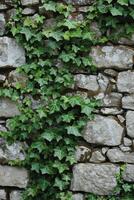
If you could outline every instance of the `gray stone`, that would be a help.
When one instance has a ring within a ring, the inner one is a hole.
[[[126,96],[125,95],[122,99],[122,108],[127,109],[134,110],[134,94]]]
[[[5,190],[4,189],[0,189],[0,200],[6,200],[7,199],[6,196],[7,196]]]
[[[96,38],[100,38],[102,35],[99,25],[97,22],[93,21],[90,26],[90,29],[93,33],[94,31],[95,37]],[[84,5],[84,7],[85,7],[85,6]]]
[[[117,115],[118,120],[122,123],[125,122],[125,118],[121,115]]]
[[[111,194],[117,185],[116,178],[116,174],[119,173],[119,167],[115,166],[117,165],[109,164],[95,164],[89,163],[91,164],[78,164],[74,166],[73,171],[73,179],[71,185],[71,190],[74,191],[78,191],[91,193],[99,195],[107,195]]]
[[[25,148],[23,144],[19,142],[17,142],[11,145],[6,144],[0,147],[0,163],[3,164],[8,163],[8,161],[19,160],[21,161],[25,159],[25,155],[24,148]]]
[[[15,190],[17,191],[12,191],[10,194],[10,200],[22,200],[22,196],[21,191],[19,191]]]
[[[13,4],[13,0],[4,0],[6,4],[10,5],[11,7]]]
[[[31,15],[35,14],[36,10],[31,8],[25,8],[22,12],[23,15]]]
[[[6,23],[4,14],[0,14],[0,36],[4,35],[5,31],[5,29]]]
[[[88,90],[91,95],[93,95],[97,94],[99,90],[99,86],[97,80],[97,76],[92,75],[88,75],[78,74],[74,76],[75,84],[76,87],[81,89],[85,89]]]
[[[77,161],[83,162],[88,161],[90,160],[91,154],[91,149],[88,148],[84,146],[78,146],[76,149],[75,156]]]
[[[123,152],[118,148],[112,148],[114,149],[109,149],[107,153],[107,156],[110,161],[114,163],[118,163],[122,162],[125,163],[134,163],[134,152],[129,153],[131,152]]]
[[[6,78],[6,76],[1,74],[0,75],[0,83],[1,83],[5,82]]]
[[[105,93],[108,87],[109,83],[109,79],[105,76],[103,74],[99,73],[97,79],[100,87],[100,91]]]
[[[20,88],[25,87],[26,87],[26,84],[28,80],[28,77],[24,74],[20,73],[15,70],[13,72],[12,70],[9,74],[8,78],[8,82],[11,86],[16,87],[17,83],[18,84],[22,87]]]
[[[124,146],[128,147],[132,145],[132,142],[129,138],[125,137],[123,138]]]
[[[39,0],[21,0],[21,4],[24,6],[33,6],[39,4]]]
[[[109,94],[108,94],[102,99],[102,103],[101,106],[104,107],[111,107],[109,108],[113,107],[117,107],[120,108],[121,106],[122,94],[114,92],[113,92]]]
[[[0,117],[9,118],[9,117],[13,117],[17,115],[20,115],[20,113],[17,106],[17,105],[18,104],[13,101],[9,99],[4,97],[0,97]]]
[[[122,144],[118,147],[120,147],[121,151],[126,152],[130,152],[131,150],[131,148],[129,147],[127,147]]]
[[[116,115],[124,113],[123,112],[123,110],[121,109],[119,109],[115,107],[111,108],[103,108],[100,110],[102,114],[109,115]]]
[[[7,131],[6,127],[4,125],[0,124],[0,131],[5,132]]]
[[[123,179],[128,182],[134,182],[134,165],[130,164],[126,164],[125,169],[123,173]]]
[[[131,49],[125,46],[121,46],[122,45],[118,46],[106,46],[100,47],[102,46],[92,47],[90,55],[91,56],[93,60],[93,64],[97,66],[96,67],[100,69],[107,68],[112,68],[121,70],[122,69],[131,69],[133,65],[133,62],[134,50]]]
[[[14,39],[6,37],[0,37],[0,67],[18,67],[24,64],[25,64],[25,52],[23,48],[18,45]]]
[[[120,38],[118,42],[119,44],[128,45],[134,45],[134,34],[132,34],[130,38],[126,38],[124,37]]]
[[[77,5],[89,5],[95,1],[96,0],[64,0],[62,1],[68,4]]]
[[[0,3],[0,11],[2,11],[8,9],[8,6],[6,4]]]
[[[13,8],[7,11],[7,16],[8,20],[12,19],[16,14],[17,10]]]
[[[109,147],[103,147],[102,150],[102,154],[105,155],[109,149]]]
[[[126,115],[126,121],[127,135],[132,138],[134,139],[134,111],[128,111]]]
[[[15,187],[22,188],[26,188],[28,183],[28,174],[27,170],[26,170],[22,168],[12,167],[8,166],[4,166],[0,165],[0,186]]]
[[[118,73],[118,72],[112,69],[105,69],[104,72],[106,75],[113,77],[117,77]]]
[[[111,117],[106,117],[98,115],[96,115],[94,119],[94,120],[88,122],[83,133],[83,136],[86,141],[92,144],[106,145],[111,146],[116,146],[121,144],[121,142],[123,134],[124,128],[117,122],[115,118]]]
[[[96,163],[100,163],[105,161],[106,159],[99,150],[97,150],[93,152],[91,158],[90,157],[90,162]]]
[[[134,72],[133,72],[129,70],[129,71],[120,72],[118,75],[117,83],[117,87],[119,92],[134,93]]]
[[[84,200],[84,195],[79,193],[75,194],[73,194],[73,199],[71,200]]]

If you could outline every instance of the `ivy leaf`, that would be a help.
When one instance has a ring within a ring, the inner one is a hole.
[[[127,7],[128,3],[128,0],[118,0],[117,2],[121,5],[126,5]]]
[[[39,163],[32,163],[31,169],[32,171],[36,171],[38,174],[40,170],[40,166]]]
[[[129,3],[133,5],[134,5],[134,0],[129,0]]]
[[[47,131],[43,133],[41,137],[45,139],[50,142],[55,138],[55,133],[51,131]]]
[[[33,34],[32,32],[29,28],[23,27],[20,32],[21,33],[25,35],[27,41],[29,41],[31,38]]]
[[[114,7],[113,6],[110,10],[111,14],[114,16],[121,16],[122,14],[122,12],[118,9]]]
[[[60,148],[56,148],[54,151],[54,155],[56,158],[57,156],[59,160],[62,160],[65,156],[66,158],[66,154],[64,150]]]
[[[67,128],[67,132],[69,135],[80,136],[81,136],[81,135],[77,127],[75,126],[68,126]]]

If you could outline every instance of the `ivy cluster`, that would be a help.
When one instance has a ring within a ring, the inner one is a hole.
[[[82,14],[78,7],[67,5],[58,1],[50,0],[42,0],[39,8],[34,16],[23,16],[20,1],[15,1],[14,5],[16,8],[16,15],[8,24],[8,35],[15,37],[18,42],[25,48],[27,59],[27,64],[19,68],[19,71],[25,73],[29,79],[25,88],[20,84],[16,84],[16,88],[3,89],[0,94],[11,98],[20,102],[21,115],[13,118],[9,122],[10,132],[5,136],[12,142],[17,140],[27,142],[27,156],[25,161],[20,163],[13,163],[26,167],[30,172],[30,182],[28,187],[24,194],[24,200],[57,200],[72,200],[72,195],[69,189],[72,165],[76,162],[74,157],[75,147],[77,143],[81,138],[81,133],[86,121],[92,119],[92,111],[100,104],[92,99],[83,97],[77,93],[73,87],[73,74],[83,70],[86,73],[96,73],[89,53],[91,46],[105,43],[109,41],[116,41],[117,38],[124,35],[129,37],[134,31],[134,27],[133,23],[134,17],[134,0],[98,0],[93,4],[89,6],[82,12],[83,19],[79,19],[78,14]],[[97,22],[102,36],[98,38],[98,34],[92,29],[92,22]],[[96,198],[91,196],[88,199]]]

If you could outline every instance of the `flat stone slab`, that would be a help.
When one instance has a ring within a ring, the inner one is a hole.
[[[117,82],[117,87],[119,92],[134,93],[134,72],[129,70],[129,71],[120,72],[118,75]]]
[[[39,0],[21,0],[21,4],[24,6],[33,6],[39,4]]]
[[[116,178],[116,174],[119,173],[119,167],[113,164],[96,164],[88,163],[84,164],[80,163],[81,164],[76,164],[73,169],[73,177],[71,185],[71,190],[77,192],[77,191],[82,192],[86,192],[95,194],[100,195],[108,195],[112,193],[114,189],[117,185]]]
[[[123,97],[122,100],[122,108],[127,109],[134,110],[134,94],[130,95],[128,95]]]
[[[107,153],[107,156],[110,161],[114,163],[121,163],[119,162],[128,163],[134,163],[134,152],[123,152],[118,148],[112,148],[114,149],[109,149]]]
[[[83,136],[84,138],[88,143],[95,144],[103,145],[114,146],[120,145],[121,143],[122,138],[124,129],[115,119],[116,118],[110,117],[105,117],[100,115],[96,115],[94,119],[94,120],[88,122],[83,132]]]
[[[18,67],[24,64],[25,64],[25,52],[23,48],[15,41],[16,40],[8,37],[0,37],[0,67]]]
[[[131,49],[125,46],[119,45],[121,46],[102,46],[104,47],[98,46],[92,47],[90,55],[92,57],[93,61],[93,62],[97,68],[102,69],[109,68],[113,68],[121,70],[126,69],[131,69],[133,65],[133,62],[134,50]]]
[[[127,135],[134,139],[134,111],[128,111],[126,115],[126,121]]]
[[[5,166],[0,165],[0,186],[15,187],[22,188],[26,188],[28,183],[28,173],[26,169],[20,168],[15,167]]]
[[[94,0],[64,0],[62,1],[68,4],[77,5],[89,5],[93,3],[94,2],[96,1]]]
[[[125,169],[123,173],[123,179],[128,182],[134,182],[134,165],[132,164],[126,164]]]

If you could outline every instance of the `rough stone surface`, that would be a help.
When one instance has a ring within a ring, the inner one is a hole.
[[[73,199],[71,200],[84,200],[84,195],[79,193],[73,195]]]
[[[31,6],[39,4],[39,0],[21,0],[21,4],[24,6]]]
[[[118,172],[119,174],[119,167],[116,166],[112,164],[89,164],[85,163],[87,164],[79,164],[75,166],[74,165],[73,174],[73,179],[71,185],[71,190],[75,191],[79,191],[92,193],[100,195],[110,195],[116,186],[117,185],[115,176]]]
[[[112,148],[114,149],[109,149],[107,153],[107,156],[110,161],[114,163],[118,163],[122,162],[127,163],[134,163],[134,152],[128,153],[130,152],[123,152],[118,148]]]
[[[125,95],[122,99],[122,108],[127,109],[134,110],[134,94],[126,96]]]
[[[118,42],[119,44],[130,45],[134,45],[134,34],[131,34],[133,35],[129,38],[125,38],[125,37],[120,38]]]
[[[23,160],[25,159],[24,146],[22,143],[18,142],[19,143],[15,143],[11,145],[6,144],[0,147],[0,163],[7,163],[8,161],[19,160]]]
[[[127,135],[132,138],[134,139],[134,111],[128,111],[126,115],[126,121]]]
[[[24,64],[25,64],[25,53],[22,47],[19,46],[14,39],[6,37],[0,37],[0,67],[18,67]]]
[[[17,103],[16,103],[9,99],[8,98],[0,97],[0,117],[9,118],[20,114],[20,113],[17,107]]]
[[[6,193],[4,189],[0,189],[0,200],[6,200],[7,198],[6,197]]]
[[[15,190],[17,191],[12,191],[10,194],[10,200],[22,200],[21,196],[22,196],[20,191]]]
[[[117,77],[118,73],[118,72],[112,69],[105,69],[104,72],[106,75],[113,77]]]
[[[102,100],[102,105],[100,106],[105,107],[111,107],[109,108],[114,107],[119,107],[117,108],[121,107],[121,104],[122,94],[113,92],[105,96]]]
[[[68,4],[79,5],[89,5],[95,1],[93,0],[64,0],[62,1]]]
[[[124,136],[123,143],[124,141],[124,146],[128,147],[127,146],[129,147],[130,146],[132,145],[132,142],[129,138],[125,137]]]
[[[0,14],[0,36],[2,36],[4,34],[5,30],[6,23],[4,14]]]
[[[133,50],[127,47],[123,46],[104,46],[102,47],[98,46],[96,47],[92,47],[92,49],[90,55],[93,59],[93,63],[95,64],[98,69],[105,68],[113,68],[121,70],[122,69],[128,69],[132,68],[133,64],[133,60],[134,52]]]
[[[91,157],[90,162],[96,163],[100,163],[105,161],[106,159],[99,150],[97,150],[93,152]]]
[[[85,89],[89,91],[90,93],[94,95],[94,94],[98,93],[99,89],[99,86],[97,80],[97,76],[92,75],[88,75],[78,74],[76,76],[75,74],[74,80],[75,78],[75,83],[76,87],[83,89]]]
[[[133,72],[129,70],[129,71],[120,72],[118,76],[117,83],[118,90],[119,92],[134,93],[134,72]]]
[[[15,87],[17,83],[18,84],[22,87],[25,87],[28,79],[25,74],[20,73],[15,70],[16,71],[12,71],[9,73],[8,80],[9,84],[11,84],[11,86]]]
[[[22,12],[23,15],[31,15],[35,14],[36,10],[35,12],[35,9],[29,8],[25,8]]]
[[[27,186],[28,182],[28,173],[25,169],[21,168],[6,166],[4,166],[0,165],[0,186],[16,187],[21,188],[25,188]]]
[[[116,115],[124,113],[123,112],[123,110],[121,109],[119,109],[115,107],[116,108],[112,107],[114,108],[103,108],[100,110],[102,114],[109,115]]]
[[[0,83],[2,83],[6,80],[6,76],[1,74],[0,75]]]
[[[127,147],[122,144],[123,145],[118,146],[120,147],[121,151],[126,152],[130,152],[131,151],[131,147]]]
[[[109,79],[105,76],[103,74],[99,73],[97,78],[100,88],[101,92],[106,92],[107,89],[109,84]]]
[[[105,117],[98,115],[96,115],[94,120],[88,122],[85,128],[83,135],[84,139],[88,142],[93,144],[106,145],[113,146],[120,145],[123,133],[123,128],[114,118],[110,117]]]
[[[126,164],[125,169],[125,171],[123,173],[123,179],[128,182],[134,182],[134,165],[130,164]]]
[[[91,149],[88,148],[84,146],[78,146],[76,149],[75,156],[77,161],[84,162],[85,161],[89,161],[89,160],[91,156]]]

